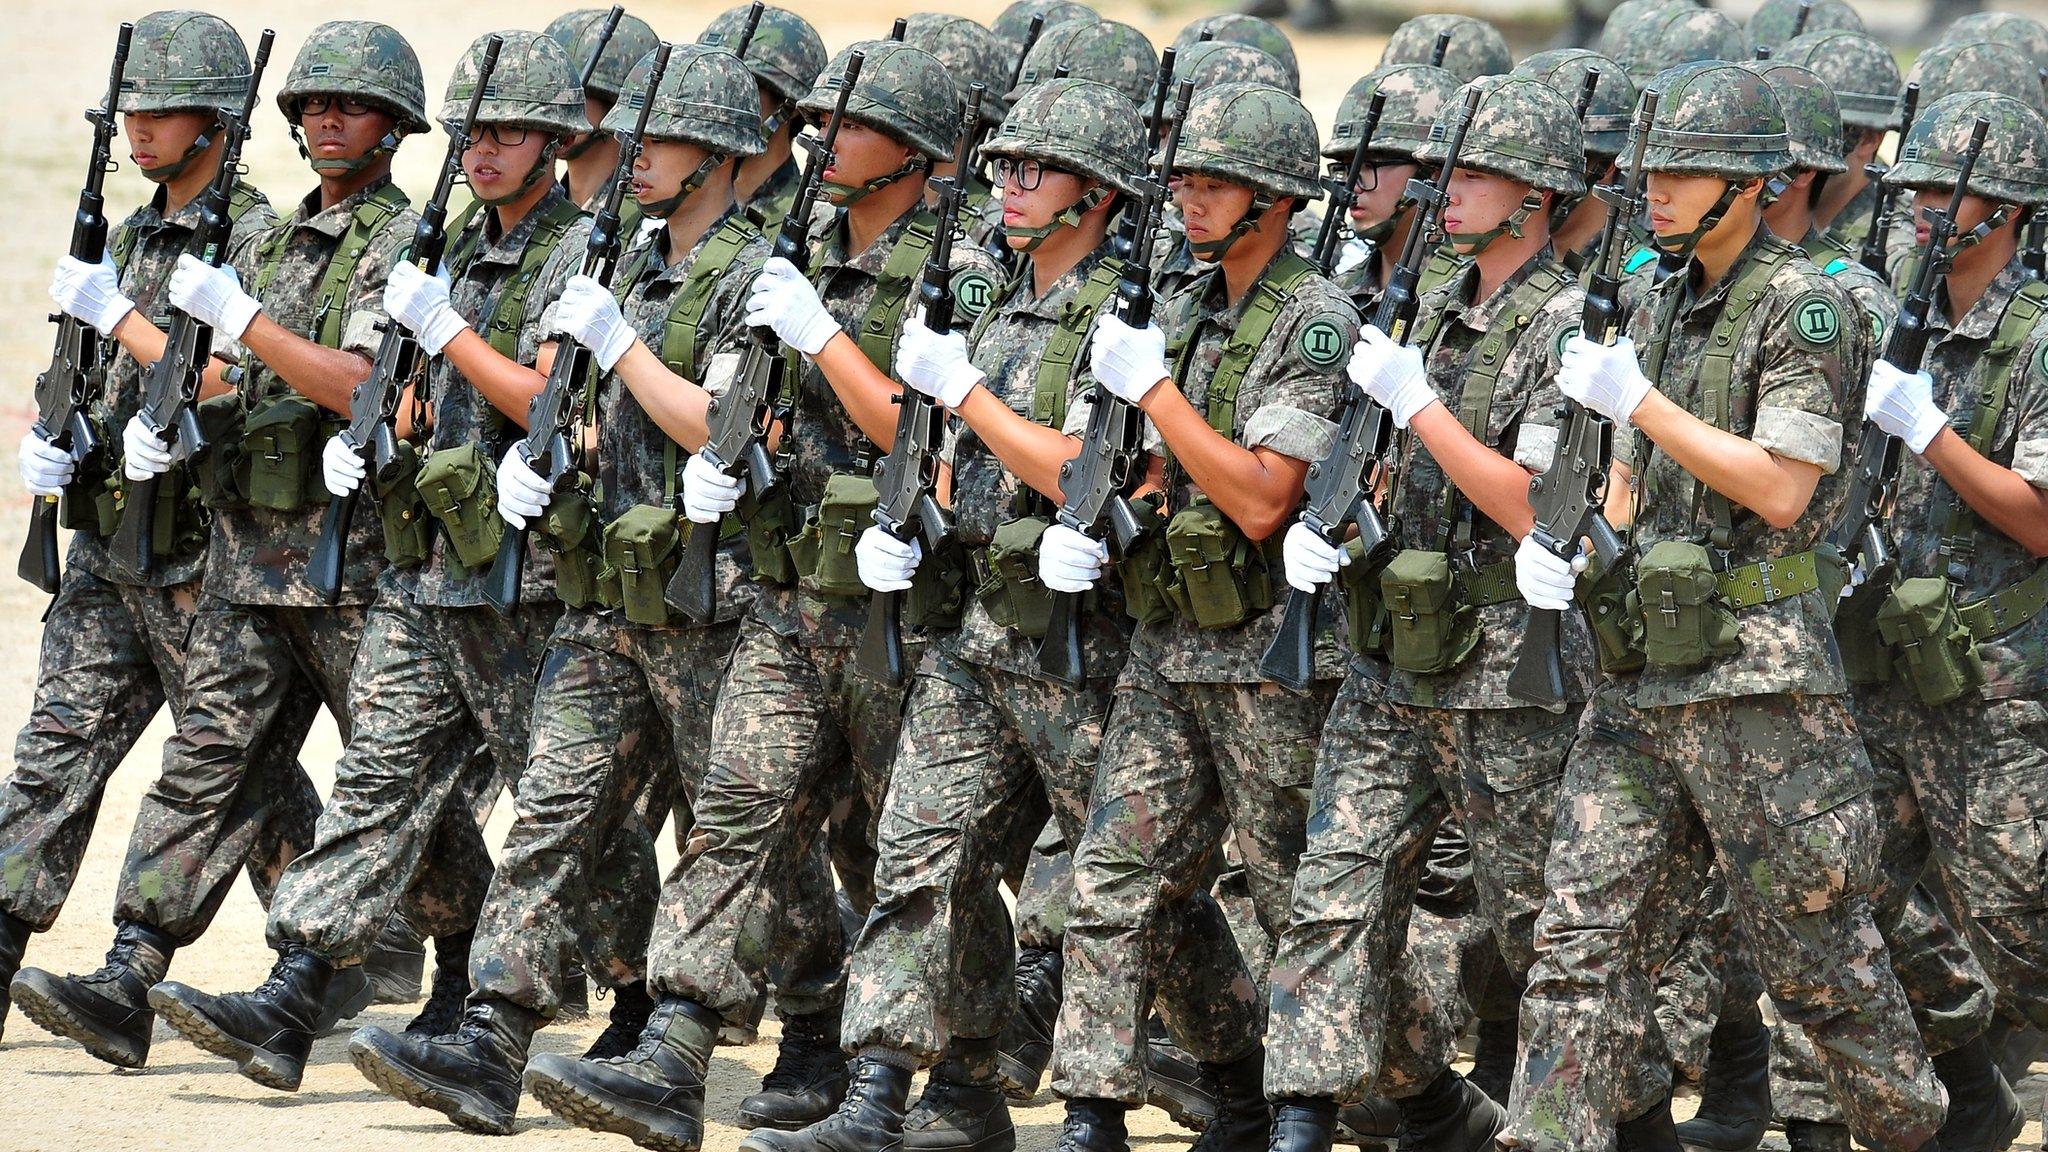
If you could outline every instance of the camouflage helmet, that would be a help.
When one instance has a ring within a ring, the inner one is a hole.
[[[1780,45],[1773,59],[1806,67],[1818,74],[1834,92],[1845,126],[1879,131],[1898,127],[1900,115],[1898,97],[1903,85],[1896,59],[1885,45],[1864,33],[1831,30],[1809,33]]]
[[[765,150],[760,121],[758,89],[750,71],[729,49],[698,44],[674,45],[646,125],[647,138],[692,142],[722,156],[753,156]],[[607,112],[599,129],[620,135],[632,131],[646,96],[655,53],[650,50],[623,81],[622,98]]]
[[[644,20],[629,14],[623,14],[590,76],[587,93],[608,102],[617,102],[631,68],[658,45],[659,37]],[[589,63],[608,15],[607,9],[579,9],[562,14],[548,24],[544,33],[561,45],[567,54],[573,72],[580,77]]]
[[[1491,23],[1468,16],[1432,13],[1413,17],[1397,27],[1386,44],[1379,62],[1381,66],[1408,63],[1430,65],[1439,36],[1448,31],[1451,35],[1441,66],[1465,84],[1481,76],[1505,74],[1512,67],[1512,56],[1503,35]]]
[[[1013,61],[1022,48],[1032,19],[1043,16],[1042,31],[1070,21],[1095,22],[1102,18],[1093,8],[1066,0],[1015,0],[989,25],[995,36],[1006,45]]]
[[[1898,160],[1885,176],[1885,183],[1894,188],[1948,190],[1954,187],[1975,121],[1981,116],[1991,122],[1985,144],[1968,182],[1968,192],[1991,200],[2025,206],[2048,204],[2048,123],[2033,107],[2007,96],[1978,91],[1953,93],[1920,110],[1900,147]]]
[[[494,33],[504,41],[477,116],[482,123],[521,125],[562,136],[572,136],[589,131],[585,99],[567,55],[559,43],[545,34],[522,30]],[[458,64],[447,86],[440,118],[451,132],[458,131],[476,84],[489,35],[475,40]]]
[[[1180,56],[1207,34],[1214,41],[1245,44],[1268,54],[1297,76],[1301,73],[1293,44],[1282,30],[1267,20],[1240,13],[1221,13],[1198,19],[1185,26],[1176,36],[1171,45]]]
[[[1330,159],[1346,162],[1357,147],[1366,112],[1375,93],[1386,94],[1381,116],[1368,147],[1368,156],[1411,159],[1429,143],[1432,127],[1443,106],[1453,99],[1460,84],[1448,71],[1422,64],[1400,64],[1376,68],[1354,83],[1340,102],[1333,133],[1322,154]]]
[[[1642,22],[1668,8],[1692,6],[1692,0],[1624,0],[1608,15],[1593,49],[1609,59],[1625,60],[1635,28]]]
[[[1276,196],[1310,200],[1319,198],[1324,190],[1319,173],[1316,124],[1300,100],[1277,88],[1251,84],[1221,84],[1197,94],[1188,110],[1175,158],[1175,170],[1212,176]]]
[[[1217,83],[1239,82],[1263,84],[1299,95],[1299,78],[1279,61],[1259,50],[1243,44],[1213,40],[1196,44],[1177,56],[1173,80],[1191,82],[1197,91]]]
[[[1630,125],[1639,94],[1621,64],[1589,49],[1571,48],[1540,52],[1525,59],[1512,70],[1511,75],[1524,75],[1544,82],[1561,94],[1575,111],[1587,76],[1598,71],[1593,95],[1579,124],[1586,157],[1605,163],[1620,155],[1626,148]]]
[[[187,10],[154,11],[136,20],[129,55],[121,81],[116,111],[124,113],[169,112],[205,109],[240,115],[253,76],[249,54],[240,36],[227,22],[211,14]]]
[[[986,88],[980,112],[985,124],[999,123],[1008,107],[1006,88],[1009,78],[1003,46],[987,28],[965,17],[938,13],[915,13],[906,18],[904,42],[923,49],[939,59],[953,79],[963,110],[975,83]]]
[[[1118,22],[1097,20],[1092,22],[1071,21],[1046,29],[1021,66],[1016,87],[1007,95],[1014,102],[1032,85],[1052,79],[1062,67],[1073,77],[1088,79],[1114,87],[1139,108],[1149,105],[1158,67],[1157,53],[1148,38],[1133,26]]]
[[[424,80],[420,64],[412,46],[398,31],[387,25],[369,21],[347,20],[326,22],[313,29],[299,50],[275,101],[287,120],[295,119],[298,100],[309,95],[344,96],[373,104],[396,116],[400,133],[424,132],[430,129],[424,106]]]
[[[744,62],[756,78],[784,100],[798,101],[810,92],[825,65],[827,54],[821,37],[806,19],[786,9],[766,5],[744,55]],[[743,33],[749,5],[726,10],[713,20],[698,37],[698,43],[727,46]]]
[[[982,156],[1034,159],[1135,194],[1143,178],[1142,162],[1146,149],[1146,133],[1139,107],[1110,86],[1082,78],[1069,77],[1049,80],[1026,91],[982,150]]]
[[[1618,57],[1629,69],[1631,78],[1640,86],[1665,70],[1682,64],[1712,61],[1735,62],[1751,57],[1742,28],[1726,15],[1715,9],[1687,5],[1656,12],[1635,26],[1626,50]]]
[[[1946,96],[1965,91],[1985,91],[2010,96],[2038,112],[2045,111],[2041,80],[2034,65],[2021,50],[2003,43],[1976,41],[1943,43],[1924,52],[1914,61],[1903,82],[1920,86],[1919,104],[1922,109]]]
[[[1734,182],[1768,176],[1794,165],[1782,108],[1773,90],[1761,75],[1740,64],[1717,61],[1683,65],[1660,74],[1652,86],[1662,93],[1656,119],[1650,128],[1644,155],[1645,171],[1714,175]]]
[[[1440,109],[1427,143],[1415,153],[1418,162],[1440,166],[1448,152],[1448,139],[1454,118],[1462,114],[1467,91],[1478,91],[1481,97],[1458,157],[1458,167],[1495,174],[1570,198],[1584,195],[1583,144],[1570,101],[1545,82],[1526,76],[1508,75],[1477,78],[1455,93]]]
[[[1841,115],[1833,92],[1818,74],[1803,66],[1784,61],[1753,61],[1744,65],[1762,75],[1778,99],[1785,120],[1792,159],[1792,167],[1822,173],[1846,172]]]
[[[821,120],[832,113],[851,52],[864,52],[865,61],[846,105],[846,116],[914,148],[936,162],[950,161],[961,130],[961,113],[953,80],[937,58],[920,48],[890,40],[857,41],[834,56],[810,92],[798,103],[801,112]]]
[[[2006,11],[1982,11],[1963,16],[1950,23],[1937,40],[1937,44],[1990,41],[2012,46],[2020,50],[2039,66],[2048,68],[2048,27],[2029,17]]]
[[[1808,6],[1802,35],[1834,30],[1867,32],[1863,18],[1844,0],[1765,0],[1750,16],[1744,26],[1752,51],[1760,47],[1774,49],[1793,38],[1793,28],[1800,23],[1801,6]]]

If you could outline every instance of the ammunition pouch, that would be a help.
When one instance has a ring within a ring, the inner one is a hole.
[[[1152,499],[1130,500],[1131,511],[1141,527],[1141,534],[1132,547],[1124,552],[1117,566],[1124,595],[1126,612],[1139,626],[1162,623],[1173,616],[1174,606],[1166,591],[1170,573],[1164,523]]]
[[[417,448],[410,441],[399,441],[387,479],[374,483],[373,492],[382,526],[385,558],[393,568],[404,570],[420,566],[430,557],[432,528],[427,509],[417,487],[420,464]]]
[[[985,572],[975,592],[993,621],[1028,639],[1042,639],[1048,632],[1054,594],[1040,582],[1038,571],[1039,541],[1052,522],[1046,517],[1021,517],[998,526],[983,554]]]
[[[439,522],[458,563],[465,573],[486,571],[494,561],[504,527],[495,510],[495,461],[477,444],[466,444],[430,452],[419,471],[415,484],[425,505]]]
[[[870,592],[859,580],[854,549],[861,533],[874,524],[873,513],[879,498],[871,477],[849,473],[836,473],[829,477],[820,503],[788,546],[800,587],[819,596],[843,598],[864,597]]]
[[[1894,672],[1892,654],[1886,646],[1877,624],[1877,617],[1889,597],[1890,587],[1866,582],[1843,599],[1836,612],[1835,632],[1846,675],[1851,684],[1874,684],[1890,682]]]
[[[68,529],[102,536],[112,531],[112,523],[107,514],[115,509],[107,492],[116,475],[109,454],[98,450],[81,463],[71,483],[67,485],[61,497],[58,512],[59,525]],[[95,421],[95,433],[100,430]]]
[[[669,622],[669,612],[663,596],[668,581],[677,566],[682,536],[673,507],[641,504],[627,510],[605,528],[603,544],[605,562],[617,584],[619,604],[630,622],[647,626],[666,626]]]
[[[1168,578],[1163,590],[1177,612],[1205,630],[1235,627],[1270,609],[1276,603],[1266,550],[1252,543],[1223,513],[1207,500],[1199,500],[1173,517],[1164,534],[1168,566]]]
[[[1985,670],[1973,635],[1963,621],[1950,582],[1937,576],[1899,580],[1875,615],[1879,633],[1923,703],[1936,707],[1958,699],[1984,684]]]
[[[1598,666],[1604,674],[1625,675],[1640,672],[1645,662],[1642,620],[1633,612],[1631,568],[1624,556],[1611,565],[1587,572],[1580,580],[1577,595],[1585,621],[1594,641]]]
[[[222,511],[238,510],[250,506],[245,456],[246,406],[239,392],[231,392],[198,403],[194,412],[209,446],[192,461],[192,471],[201,501],[207,508]]]
[[[1388,627],[1381,594],[1381,577],[1393,555],[1391,548],[1381,547],[1374,556],[1368,556],[1361,538],[1353,537],[1345,542],[1344,549],[1349,561],[1337,573],[1337,588],[1344,605],[1348,646],[1354,654],[1380,656],[1385,654]]]
[[[1421,675],[1440,675],[1451,671],[1471,656],[1481,636],[1477,610],[1466,599],[1455,563],[1447,553],[1408,549],[1395,553],[1380,577],[1381,597],[1387,615],[1386,658],[1395,668]]]
[[[788,587],[796,582],[798,574],[791,548],[802,527],[802,520],[786,487],[780,487],[766,501],[754,502],[750,499],[741,506],[746,512],[744,529],[748,544],[754,579],[778,587]],[[720,531],[721,525],[702,525],[690,523],[689,532]]]
[[[532,526],[531,538],[552,556],[557,596],[567,607],[586,609],[606,608],[616,606],[616,591],[611,585],[603,554],[602,525],[591,494],[591,482],[587,474],[578,470],[563,479],[551,492],[549,502]]]
[[[324,444],[322,412],[315,404],[301,396],[293,395],[272,399],[249,413],[241,439],[241,463],[247,474],[242,486],[251,505],[281,512],[295,512],[310,502],[315,492],[326,494],[318,477],[321,449]]]
[[[959,626],[964,608],[967,591],[967,564],[964,549],[950,539],[946,546],[935,551],[928,551],[914,574],[912,587],[903,594],[901,623],[907,628],[918,630],[950,630]]]
[[[1696,669],[1740,649],[1739,625],[1732,609],[1721,597],[1721,580],[1706,546],[1685,541],[1667,540],[1654,543],[1637,563],[1634,613],[1641,622],[1645,663],[1674,670]]]

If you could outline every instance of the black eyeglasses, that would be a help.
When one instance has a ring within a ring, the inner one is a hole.
[[[1368,162],[1360,166],[1357,178],[1353,186],[1353,191],[1359,193],[1369,193],[1377,189],[1381,169],[1397,167],[1410,162],[1403,160],[1389,160],[1376,162]],[[1333,161],[1329,166],[1328,173],[1331,181],[1341,183],[1345,177],[1347,165]]]
[[[992,172],[994,184],[998,187],[1008,187],[1013,180],[1017,189],[1024,191],[1035,191],[1041,186],[1044,175],[1048,172],[1057,172],[1062,170],[1034,159],[1017,160],[1005,157],[995,159]]]
[[[338,107],[342,114],[350,116],[361,116],[376,110],[376,106],[370,103],[346,97],[329,95],[312,95],[300,98],[297,109],[301,116],[314,116],[325,115]]]
[[[470,140],[472,146],[487,136],[499,146],[509,148],[523,146],[533,130],[523,125],[489,123],[476,125],[476,135]]]

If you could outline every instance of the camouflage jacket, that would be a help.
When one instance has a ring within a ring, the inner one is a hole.
[[[1859,255],[1869,232],[1871,213],[1876,199],[1883,189],[1878,182],[1868,182],[1834,219],[1825,233],[1826,238],[1854,256]]]
[[[780,165],[746,201],[742,206],[745,211],[756,216],[770,233],[779,228],[791,211],[803,172],[793,156]]]

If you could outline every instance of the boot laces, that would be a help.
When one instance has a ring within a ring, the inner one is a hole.
[[[261,984],[251,992],[252,997],[267,998],[274,998],[285,990],[287,983],[288,962],[294,954],[293,950],[288,949],[279,953],[269,973]]]
[[[124,926],[118,929],[113,943],[105,954],[103,964],[92,972],[77,979],[81,984],[118,984],[122,977],[136,968],[135,955],[142,942]]]
[[[828,1062],[842,1059],[837,1045],[822,1043],[820,1039],[806,1034],[793,1036],[786,1033],[779,1045],[776,1062],[762,1081],[762,1091],[790,1093],[801,1091],[816,1081],[830,1066]]]
[[[466,970],[455,966],[437,964],[429,998],[421,1010],[403,1031],[410,1035],[436,1037],[456,1032],[462,1017],[469,988]]]

